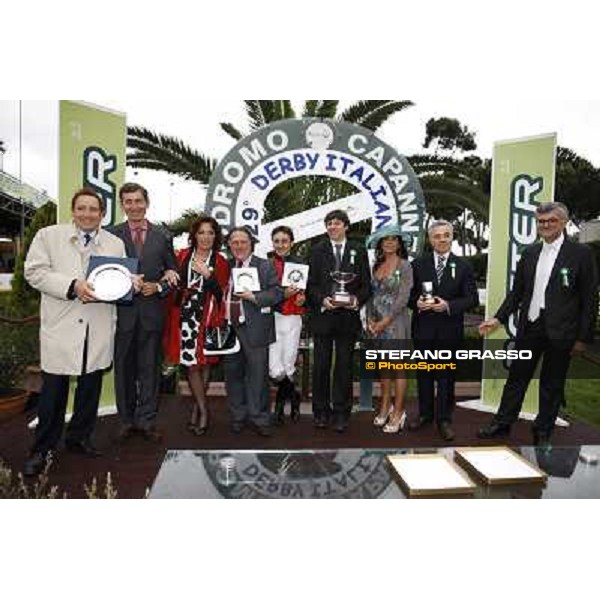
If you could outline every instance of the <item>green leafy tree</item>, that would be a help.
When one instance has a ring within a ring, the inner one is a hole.
[[[558,147],[556,166],[556,184],[555,199],[564,203],[569,207],[572,220],[577,224],[600,216],[600,170],[596,168],[587,160],[578,155],[573,151],[565,147]]]
[[[468,152],[476,150],[475,134],[469,131],[467,127],[461,124],[459,120],[446,117],[442,117],[437,119],[433,118],[429,119],[426,125],[426,135],[423,147],[428,148],[434,143],[434,154],[437,155],[440,150],[449,151],[452,155],[458,151],[463,152]]]
[[[55,204],[51,202],[47,202],[37,210],[32,220],[25,231],[24,242],[22,250],[16,260],[14,275],[12,282],[12,295],[11,302],[14,314],[25,316],[36,313],[39,302],[39,292],[28,285],[24,276],[24,264],[27,253],[35,235],[38,231],[44,227],[55,224],[57,220],[57,208]]]

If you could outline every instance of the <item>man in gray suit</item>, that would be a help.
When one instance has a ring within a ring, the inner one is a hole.
[[[226,313],[235,330],[241,346],[240,352],[224,357],[224,368],[227,392],[232,418],[231,427],[232,433],[240,433],[246,423],[260,436],[270,436],[269,420],[268,371],[268,346],[276,340],[272,307],[282,301],[283,295],[275,270],[269,261],[253,256],[255,241],[248,229],[241,227],[234,227],[228,234],[227,242],[233,258],[232,265],[232,276],[226,296]],[[245,291],[237,294],[233,294],[235,267],[245,267],[256,268],[260,285],[260,291]]]
[[[128,257],[139,258],[139,273],[145,277],[141,293],[135,296],[131,304],[119,306],[115,346],[115,388],[118,412],[121,422],[119,437],[122,442],[137,429],[148,441],[159,441],[161,437],[155,426],[158,407],[159,364],[161,352],[161,339],[164,320],[162,298],[167,287],[166,282],[176,286],[178,279],[177,268],[170,234],[147,220],[146,215],[149,204],[148,191],[137,183],[126,183],[120,188],[119,195],[122,208],[127,218],[125,222],[110,228],[110,232],[123,240]]]

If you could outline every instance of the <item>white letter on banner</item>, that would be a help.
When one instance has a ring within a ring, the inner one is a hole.
[[[265,157],[267,153],[260,140],[259,139],[255,139],[251,142],[250,147],[245,147],[241,148],[239,153],[241,157],[248,166],[251,166],[253,163],[258,161],[261,157]]]
[[[229,205],[230,205],[233,199],[228,197],[228,194],[233,194],[235,189],[234,187],[225,186],[224,184],[218,184],[215,186],[214,197],[214,201]]]
[[[236,184],[243,178],[244,174],[244,169],[242,165],[234,161],[227,164],[223,171],[223,176],[229,183]]]
[[[392,173],[399,174],[401,173],[403,169],[402,164],[397,157],[391,157],[386,163],[383,168],[383,172],[391,171]]]
[[[527,215],[513,214],[513,237],[518,244],[525,245],[531,244],[535,241],[537,236],[535,228],[533,225],[533,219]]]
[[[348,141],[348,147],[353,153],[358,154],[363,154],[366,150],[366,146],[359,147],[355,142],[361,141],[366,145],[368,140],[365,135],[359,134],[355,134],[350,137]]]
[[[531,203],[531,201],[543,187],[543,183],[541,177],[531,182],[526,179],[522,178],[516,181],[514,185],[514,196],[515,194],[514,203],[515,207],[532,212],[535,212],[536,205]]]
[[[104,156],[99,151],[90,151],[87,155],[87,161],[85,177],[88,182],[108,193],[112,191],[110,183],[107,179],[107,174],[115,170],[115,158],[108,158],[105,160]]]
[[[272,150],[277,152],[282,150],[287,147],[289,141],[287,135],[284,131],[280,130],[276,130],[268,134],[267,139],[267,143]],[[278,138],[278,142],[276,141]]]
[[[379,146],[374,149],[368,152],[365,156],[366,159],[374,162],[380,169],[383,161],[384,154],[384,150],[382,146]]]

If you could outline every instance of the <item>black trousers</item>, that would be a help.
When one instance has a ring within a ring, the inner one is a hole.
[[[313,392],[313,413],[315,417],[329,416],[333,413],[334,418],[340,420],[347,420],[350,416],[352,405],[352,355],[356,339],[355,334],[342,331],[336,331],[329,335],[314,335],[314,356],[312,388]],[[331,381],[331,370],[334,348],[335,350],[335,365],[333,371],[333,385]]]
[[[455,404],[455,372],[451,370],[430,371],[432,372],[417,370],[417,379],[419,417],[431,421],[435,420],[438,424],[443,422],[451,423]],[[453,352],[459,347],[459,340],[429,339],[420,340],[414,339],[414,348],[419,351],[430,350],[449,350]],[[437,398],[435,394],[435,385],[437,381]]]
[[[114,368],[116,403],[120,419],[123,424],[143,428],[149,428],[155,423],[158,412],[159,372],[160,367],[161,331],[147,331],[141,328],[139,320],[131,330],[123,330],[117,329],[115,340],[115,355]]]
[[[42,388],[38,403],[38,423],[35,434],[35,440],[32,453],[40,452],[44,454],[56,448],[62,435],[68,398],[70,376],[53,374],[42,372]],[[66,443],[88,442],[91,438],[95,425],[102,384],[103,371],[99,370],[91,373],[83,374],[78,377],[74,401],[74,412],[66,432]]]
[[[548,338],[545,329],[543,314],[537,321],[527,324],[522,335],[517,337],[515,350],[531,350],[533,360],[516,360],[512,362],[507,380],[504,387],[500,406],[494,419],[499,424],[510,425],[518,419],[527,389],[541,357],[542,361],[539,384],[539,410],[533,426],[539,433],[548,435],[552,432],[561,404],[564,404],[564,386],[571,358],[570,352],[572,345],[561,341],[557,342]]]

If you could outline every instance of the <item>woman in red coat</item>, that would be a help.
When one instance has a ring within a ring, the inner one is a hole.
[[[204,334],[207,325],[218,326],[223,319],[224,307],[223,296],[229,279],[230,269],[227,261],[219,252],[222,242],[222,233],[220,227],[214,218],[203,215],[194,221],[189,231],[189,247],[177,253],[180,283],[175,293],[170,295],[167,306],[167,318],[163,338],[165,361],[171,364],[180,364],[186,367],[186,372],[194,402],[188,427],[196,435],[204,435],[208,428],[209,416],[206,393],[210,376],[210,366],[216,364],[220,358],[213,356],[203,356]]]

